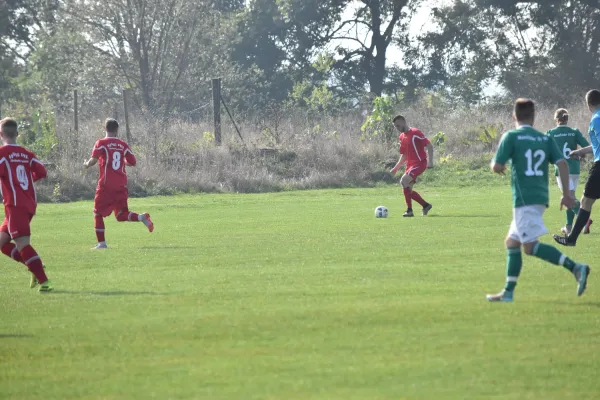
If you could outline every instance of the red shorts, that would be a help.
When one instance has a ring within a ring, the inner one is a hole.
[[[0,226],[0,232],[8,233],[12,239],[19,237],[31,236],[30,227],[30,223],[34,215],[25,209],[16,207],[5,207],[5,216],[4,220]]]
[[[129,212],[128,207],[128,190],[126,189],[115,191],[116,192],[96,191],[94,202],[94,214],[104,217],[109,216],[113,211],[116,217],[120,213],[125,212]]]
[[[412,177],[415,182],[417,178],[417,177],[423,173],[426,169],[427,168],[427,164],[423,163],[425,164],[411,166],[407,166],[406,171],[405,173]]]

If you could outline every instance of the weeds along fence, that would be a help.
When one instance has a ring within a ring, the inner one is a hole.
[[[158,195],[188,192],[260,192],[302,189],[373,186],[377,184],[395,182],[388,171],[398,157],[397,143],[382,141],[379,134],[366,135],[362,128],[366,117],[359,109],[333,115],[302,110],[284,109],[278,105],[259,116],[254,114],[232,113],[235,124],[227,117],[221,119],[222,145],[216,146],[211,98],[193,110],[184,110],[166,117],[142,111],[131,106],[129,112],[130,144],[138,159],[138,166],[128,169],[130,192],[133,196]],[[2,113],[14,112],[21,124],[21,142],[35,151],[49,166],[49,178],[38,185],[39,199],[57,202],[93,198],[97,175],[95,170],[83,173],[83,161],[90,156],[93,143],[103,136],[103,121],[108,117],[116,117],[121,123],[120,136],[126,139],[123,100],[119,99],[101,106],[86,101],[86,94],[79,93],[76,126],[73,108],[44,107],[34,110],[8,110],[5,105]],[[498,181],[487,172],[490,158],[503,132],[513,126],[509,108],[483,107],[471,110],[431,106],[419,103],[403,109],[396,107],[383,116],[383,127],[397,111],[406,116],[409,124],[423,130],[435,146],[437,167],[424,176],[423,180],[432,184],[452,183],[458,185],[478,184]],[[589,120],[589,112],[579,105],[570,109],[572,125],[584,130]],[[536,126],[544,131],[553,126],[553,108],[543,108],[538,111]]]

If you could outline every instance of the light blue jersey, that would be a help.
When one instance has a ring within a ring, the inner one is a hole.
[[[600,161],[600,109],[594,113],[590,122],[589,131],[590,140],[592,145],[593,150],[594,160],[596,162]]]

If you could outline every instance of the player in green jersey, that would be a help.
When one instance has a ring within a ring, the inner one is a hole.
[[[580,171],[580,160],[568,157],[571,151],[576,149],[589,146],[589,143],[578,129],[571,128],[567,125],[569,117],[568,110],[561,108],[555,111],[554,117],[557,126],[545,133],[553,138],[558,147],[562,152],[564,157],[567,161],[569,172],[569,190],[571,197],[576,198],[575,192],[579,181]],[[564,234],[569,234],[572,228],[574,217],[578,214],[580,203],[576,200],[576,205],[573,209],[568,208],[566,211],[566,225],[560,230]],[[560,190],[564,192],[559,176],[558,169],[555,165],[555,173],[557,182]],[[589,219],[583,233],[589,233],[589,228],[593,220]]]
[[[501,174],[505,172],[507,163],[511,161],[511,180],[513,203],[513,219],[505,243],[507,251],[507,276],[505,288],[499,294],[487,295],[488,302],[512,302],[515,289],[522,265],[521,247],[528,254],[556,265],[561,265],[573,274],[578,284],[577,295],[580,296],[585,290],[590,270],[588,265],[576,263],[553,246],[539,242],[538,238],[548,232],[543,221],[543,214],[549,203],[548,176],[548,164],[552,163],[557,166],[563,187],[568,187],[568,167],[563,155],[552,138],[532,128],[535,117],[535,105],[531,99],[516,99],[513,117],[516,122],[516,129],[506,132],[503,136],[496,154],[491,164],[492,171]],[[560,205],[570,208],[576,204],[568,191],[562,195]]]

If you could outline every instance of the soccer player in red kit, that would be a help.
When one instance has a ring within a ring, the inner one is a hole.
[[[104,125],[106,136],[96,142],[92,151],[91,158],[83,164],[86,169],[98,163],[100,172],[94,202],[94,214],[95,228],[98,244],[92,249],[106,249],[104,218],[108,216],[113,212],[118,222],[142,222],[151,233],[155,228],[148,213],[140,214],[128,211],[128,202],[127,176],[125,166],[136,166],[136,159],[128,144],[117,137],[119,125],[115,119],[107,119]]]
[[[37,205],[35,189],[33,183],[40,179],[45,178],[47,174],[46,168],[36,157],[32,152],[16,144],[18,133],[18,124],[14,119],[7,118],[0,120],[0,135],[4,145],[0,147],[0,182],[2,191],[5,214],[5,218],[0,227],[0,246],[2,253],[16,261],[25,264],[32,274],[30,285],[31,289],[40,284],[39,292],[48,292],[53,290],[53,286],[46,276],[41,259],[35,250],[30,244],[30,223],[36,211]]]
[[[418,176],[422,174],[426,168],[433,168],[433,147],[429,141],[420,130],[408,126],[405,117],[398,115],[393,118],[393,124],[400,133],[399,137],[400,149],[400,158],[398,162],[390,172],[394,176],[403,164],[407,164],[405,172],[400,181],[407,206],[407,210],[402,217],[413,217],[412,200],[414,200],[422,206],[422,215],[426,216],[433,206],[424,200],[413,188]]]

